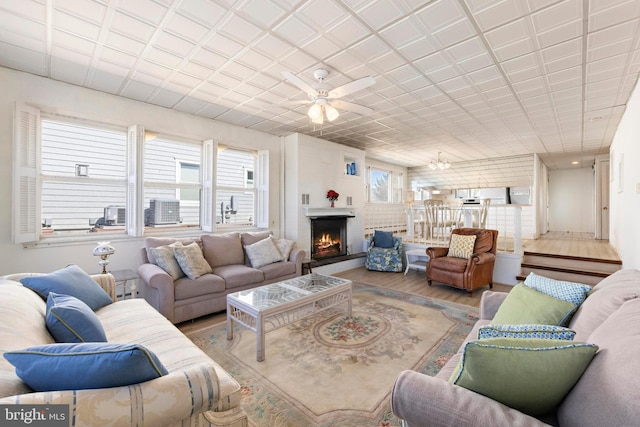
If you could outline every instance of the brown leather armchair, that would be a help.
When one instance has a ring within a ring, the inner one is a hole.
[[[430,247],[425,250],[429,258],[426,270],[426,277],[430,287],[434,281],[466,290],[470,296],[475,288],[486,285],[493,287],[492,279],[496,255],[496,248],[498,231],[494,230],[471,228],[459,228],[451,230],[451,234],[470,235],[476,235],[473,253],[468,259],[447,256],[449,247]]]

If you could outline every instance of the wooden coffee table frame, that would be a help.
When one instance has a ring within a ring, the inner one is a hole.
[[[347,313],[350,317],[352,313],[352,282],[348,280],[334,277],[315,274],[308,275],[263,286],[257,289],[278,285],[291,288],[296,291],[306,295],[281,303],[272,307],[260,309],[238,298],[242,292],[227,294],[227,320],[226,327],[228,340],[233,340],[233,323],[236,322],[256,333],[256,352],[257,362],[265,361],[265,334],[274,330],[346,302],[348,306]],[[295,286],[296,280],[307,279],[311,280],[312,275],[315,279],[319,277],[343,282],[329,288],[312,293]]]

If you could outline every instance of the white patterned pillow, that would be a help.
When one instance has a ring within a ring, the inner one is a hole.
[[[166,272],[175,280],[179,279],[185,275],[175,257],[175,249],[177,242],[170,245],[157,247],[148,249],[155,259],[155,264],[162,268]]]
[[[503,325],[497,324],[489,324],[479,328],[478,335],[478,339],[499,338],[529,338],[548,339],[573,340],[575,336],[575,331],[560,326],[533,324]]]
[[[288,260],[291,252],[295,243],[294,241],[286,239],[277,239],[272,236],[273,240],[282,256],[282,260]]]
[[[250,245],[244,245],[245,251],[251,263],[252,267],[257,268],[276,262],[282,261],[282,255],[271,237],[266,238]]]
[[[529,287],[540,292],[555,298],[563,300],[572,303],[577,308],[585,299],[592,288],[590,286],[583,284],[564,281],[560,281],[530,273],[525,280],[524,284]]]
[[[463,258],[468,259],[473,254],[474,244],[475,246],[476,235],[466,235],[452,234],[448,252],[446,256],[452,257]]]
[[[185,246],[181,244],[177,244],[175,248],[175,257],[184,273],[191,279],[196,279],[207,273],[211,273],[212,269],[204,257],[200,246],[195,242]]]

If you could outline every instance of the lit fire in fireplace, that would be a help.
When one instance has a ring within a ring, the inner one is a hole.
[[[315,240],[314,244],[315,250],[314,252],[315,256],[320,258],[324,257],[328,257],[340,255],[341,251],[341,241],[333,237],[328,233],[323,233]]]
[[[337,240],[334,240],[329,234],[325,233],[320,236],[320,237],[316,242],[315,244],[317,248],[322,249],[326,249],[331,247],[335,245],[339,245],[341,241]]]

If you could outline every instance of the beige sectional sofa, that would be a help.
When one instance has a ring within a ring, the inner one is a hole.
[[[154,353],[167,370],[169,374],[144,382],[126,386],[92,389],[33,392],[16,374],[16,370],[4,357],[0,357],[0,405],[59,404],[69,405],[70,420],[69,425],[93,427],[104,426],[147,426],[151,427],[172,426],[212,426],[247,427],[247,418],[240,406],[240,385],[223,369],[203,352],[173,325],[142,299],[130,299],[109,304],[95,311],[110,343],[127,344],[141,344]],[[45,324],[46,303],[38,294],[19,283],[20,275],[12,275],[0,280],[0,352],[16,351],[30,347],[55,343]],[[91,276],[115,300],[115,281],[110,274]]]
[[[467,426],[547,426],[576,427],[627,426],[638,425],[640,417],[640,369],[638,358],[640,351],[640,271],[633,269],[619,270],[596,285],[574,315],[568,327],[576,332],[573,342],[584,342],[597,345],[599,349],[578,381],[553,412],[536,419],[485,396],[448,382],[461,357],[460,352],[453,357],[434,378],[414,371],[404,371],[398,376],[392,392],[392,408],[394,413],[405,420],[408,427]],[[482,295],[479,319],[466,341],[477,339],[479,327],[490,324],[507,294],[488,291]]]
[[[145,246],[142,250],[143,264],[138,268],[140,293],[145,299],[171,322],[177,323],[226,309],[226,294],[302,275],[302,262],[306,255],[306,251],[293,247],[287,259],[254,268],[246,254],[245,247],[261,241],[272,236],[270,231],[253,232],[216,234],[204,234],[197,238],[145,238]],[[166,247],[177,242],[188,245],[194,242],[198,244],[206,261],[211,268],[211,272],[194,279],[183,277],[175,279],[156,263],[151,248]]]

